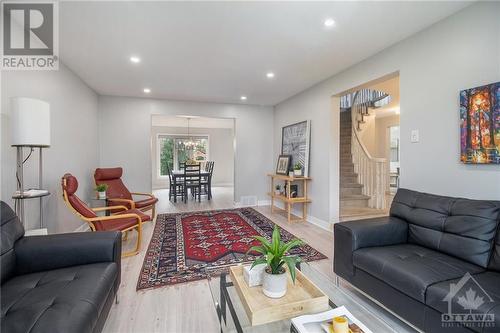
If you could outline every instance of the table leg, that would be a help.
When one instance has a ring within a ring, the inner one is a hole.
[[[287,203],[287,218],[288,222],[291,222],[291,209],[292,207],[290,203]]]
[[[177,191],[176,176],[174,175],[172,175],[173,180],[174,194],[174,203],[178,202],[177,201]]]

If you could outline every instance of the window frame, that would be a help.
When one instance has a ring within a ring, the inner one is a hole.
[[[175,144],[175,140],[178,139],[190,137],[195,138],[207,139],[206,160],[209,161],[210,151],[210,134],[189,134],[191,135],[183,134],[175,134],[161,133],[157,133],[156,138],[156,174],[158,179],[163,180],[168,179],[168,175],[161,175],[161,148],[160,143],[162,137],[166,137],[170,138],[174,140],[174,146]],[[174,149],[174,166],[175,164],[175,156],[176,154]]]

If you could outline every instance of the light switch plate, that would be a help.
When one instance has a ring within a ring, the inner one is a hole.
[[[418,143],[419,141],[419,130],[416,129],[411,131],[411,142],[414,143]]]

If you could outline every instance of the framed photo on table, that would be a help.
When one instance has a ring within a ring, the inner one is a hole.
[[[276,170],[276,174],[283,175],[288,175],[289,167],[290,169],[291,156],[289,155],[280,155],[277,162]]]

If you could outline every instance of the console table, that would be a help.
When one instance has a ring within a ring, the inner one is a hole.
[[[312,201],[308,198],[307,185],[308,181],[313,180],[309,177],[296,176],[292,177],[285,175],[271,174],[267,174],[271,179],[271,190],[268,194],[271,198],[271,212],[274,213],[274,209],[277,208],[274,203],[276,199],[277,200],[282,201],[285,207],[285,211],[287,212],[287,218],[288,222],[297,221],[305,221],[307,217],[307,204]],[[291,197],[291,182],[302,182],[303,195],[299,197]],[[275,185],[277,181],[284,181],[286,190],[286,195],[278,194],[275,193]],[[292,218],[292,213],[291,213],[294,204],[302,204],[302,217]]]

